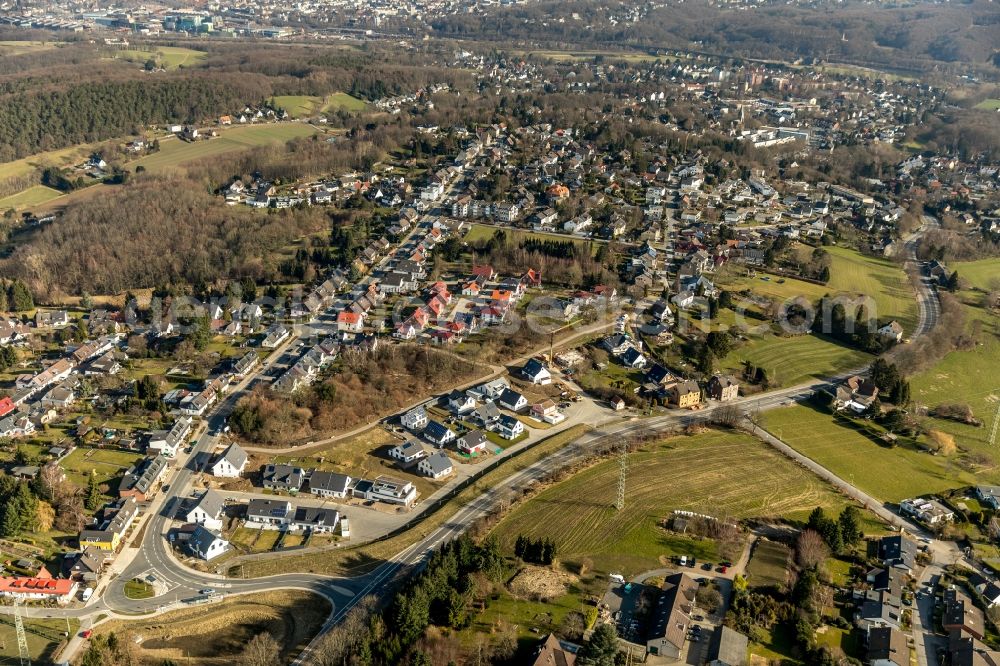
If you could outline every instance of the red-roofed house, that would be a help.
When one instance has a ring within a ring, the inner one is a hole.
[[[78,588],[78,584],[75,580],[63,579],[16,577],[0,577],[0,596],[4,596],[26,600],[54,599],[61,604],[66,603],[72,599]]]
[[[522,278],[520,281],[528,287],[541,287],[542,283],[541,273],[533,269],[529,269]]]
[[[364,322],[364,314],[344,310],[339,313],[337,319],[338,331],[358,333],[363,330]]]
[[[16,404],[12,400],[10,397],[4,397],[0,399],[0,418],[2,418],[13,412],[16,408]]]
[[[473,266],[472,271],[472,275],[476,277],[482,276],[487,280],[492,280],[495,276],[495,272],[492,266],[486,265],[479,266]]]

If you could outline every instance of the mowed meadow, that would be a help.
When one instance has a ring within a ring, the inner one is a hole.
[[[503,547],[512,548],[518,534],[554,539],[560,560],[577,562],[589,557],[597,570],[635,573],[658,566],[663,558],[678,554],[694,554],[708,559],[716,555],[712,542],[699,542],[667,532],[660,524],[677,509],[734,519],[768,517],[802,520],[817,506],[837,513],[847,501],[826,483],[756,439],[739,432],[711,431],[697,435],[672,437],[647,445],[629,456],[625,508],[619,512],[615,507],[619,474],[619,460],[604,460],[550,487],[517,507],[494,530]]]
[[[913,331],[919,319],[915,295],[903,268],[887,260],[863,255],[851,249],[831,246],[825,248],[831,259],[829,282],[824,285],[771,275],[746,276],[721,282],[720,286],[734,293],[750,290],[755,296],[784,302],[801,297],[810,303],[815,303],[825,296],[844,296],[857,299],[868,298],[874,304],[873,313],[879,322],[899,321],[907,335]],[[738,374],[746,361],[767,371],[772,385],[791,386],[817,378],[825,378],[842,372],[862,369],[873,359],[872,355],[829,339],[809,333],[797,335],[779,335],[767,324],[763,333],[749,333],[747,341],[733,350],[720,364],[723,369]],[[761,322],[747,316],[745,324],[757,327]],[[812,248],[798,248],[799,253],[804,256],[812,252]],[[760,310],[752,304],[749,310]],[[735,302],[742,303],[738,295]]]
[[[179,166],[203,158],[215,156],[264,145],[282,143],[291,139],[313,135],[318,131],[310,125],[301,123],[271,123],[239,127],[235,127],[221,131],[218,137],[190,142],[175,138],[168,138],[160,140],[160,150],[131,163],[130,167],[135,168],[142,166],[149,172],[154,173]]]

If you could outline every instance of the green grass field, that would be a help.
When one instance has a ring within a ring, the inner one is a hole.
[[[894,502],[910,497],[952,489],[980,482],[996,482],[1000,477],[997,473],[974,475],[958,467],[954,457],[935,456],[903,445],[890,448],[874,441],[862,432],[839,423],[833,415],[803,405],[767,411],[762,422],[768,430],[797,450],[830,470],[837,475],[880,500]]]
[[[958,272],[962,281],[966,281],[974,288],[988,291],[1000,287],[1000,259],[992,258],[969,262],[956,262],[949,267]]]
[[[790,278],[781,278],[771,275],[761,275],[720,282],[721,286],[733,292],[737,292],[748,289],[758,295],[781,301],[803,297],[812,304],[825,295],[869,296],[874,299],[877,311],[873,314],[880,320],[896,319],[910,332],[918,319],[918,311],[913,290],[905,273],[898,265],[888,261],[863,255],[851,249],[831,246],[825,248],[831,256],[831,279],[825,286]],[[812,248],[800,247],[797,252],[804,257],[812,252]]]
[[[911,333],[918,320],[918,310],[914,293],[907,277],[901,267],[889,261],[865,256],[853,250],[837,247],[827,247],[833,260],[831,268],[831,279],[827,286],[830,294],[840,293],[870,296],[874,298],[877,308],[875,315],[879,321],[897,319],[903,326],[907,334]]]
[[[0,55],[9,56],[13,56],[39,52],[53,49],[59,46],[62,42],[36,41],[0,41]]]
[[[143,166],[148,171],[153,173],[185,164],[202,158],[209,157],[268,144],[285,142],[293,138],[308,136],[316,132],[315,128],[305,124],[295,123],[276,123],[233,128],[221,132],[219,137],[190,143],[174,138],[161,139],[159,151],[131,163],[132,167]]]
[[[0,210],[28,208],[49,202],[63,194],[59,191],[42,185],[36,185],[16,194],[0,199]]]
[[[872,359],[871,355],[830,341],[815,335],[807,334],[791,337],[779,337],[769,333],[761,337],[751,337],[746,344],[730,353],[721,364],[724,369],[739,374],[746,360],[766,370],[770,381],[781,386],[793,386],[807,381],[811,378],[824,378],[850,369],[864,367]]]
[[[73,634],[79,630],[80,622],[74,618],[69,620],[52,618],[46,619],[33,619],[25,619],[24,626],[28,650],[33,663],[56,663],[56,652],[66,639],[64,633]],[[0,664],[20,664],[17,638],[12,616],[4,615],[0,619]]]
[[[747,568],[748,583],[752,588],[772,587],[782,591],[788,582],[788,567],[790,563],[791,552],[789,548],[782,543],[761,539],[757,542]]]
[[[589,556],[597,571],[621,570],[628,575],[659,566],[665,557],[688,553],[709,561],[716,558],[712,541],[697,541],[665,531],[659,524],[676,508],[727,518],[779,516],[803,520],[816,505],[837,513],[846,501],[826,484],[759,441],[744,434],[714,431],[700,435],[673,437],[645,447],[631,456],[625,510],[617,511],[614,506],[619,470],[617,460],[603,461],[551,487],[514,509],[496,528],[495,533],[505,547],[511,548],[518,534],[554,538],[561,561],[576,561]]]
[[[204,52],[182,47],[159,46],[149,51],[143,50],[123,50],[114,52],[114,58],[142,64],[152,58],[166,69],[176,69],[180,67],[189,67],[199,64],[207,58]]]
[[[104,483],[120,475],[130,466],[143,457],[136,453],[114,450],[104,450],[85,447],[78,447],[62,460],[61,464],[66,473],[68,478],[81,487],[86,487],[88,476],[94,471],[99,482]]]
[[[756,295],[782,302],[801,297],[814,304],[825,295],[855,297],[870,296],[874,303],[873,314],[881,321],[897,319],[908,333],[917,324],[918,314],[914,294],[905,273],[896,265],[883,260],[864,256],[847,248],[827,247],[832,259],[830,281],[826,286],[789,278],[781,278],[771,275],[744,276],[720,281],[720,286],[734,293],[749,290]],[[811,378],[824,377],[865,365],[871,359],[870,355],[812,335],[801,335],[793,337],[777,337],[769,330],[760,335],[750,337],[749,341],[731,353],[720,365],[728,371],[738,371],[746,360],[766,369],[772,379],[785,386],[798,384]],[[752,327],[760,325],[761,321],[746,317],[743,323]],[[812,252],[812,248],[800,247],[798,251],[804,255]],[[744,307],[737,295],[733,300],[736,307]],[[755,304],[747,304],[747,310],[759,311]]]
[[[365,102],[346,93],[332,93],[326,97],[314,96],[277,96],[272,98],[271,103],[287,111],[292,118],[307,118],[323,113],[330,113],[341,109],[351,112],[360,112],[365,110],[367,106]]]
[[[498,231],[504,231],[509,237],[518,241],[532,239],[547,241],[565,242],[569,241],[581,244],[591,244],[592,253],[596,254],[600,244],[566,235],[551,233],[528,231],[520,229],[504,228],[474,223],[464,237],[464,241],[469,243],[489,240]]]
[[[0,164],[0,180],[30,174],[35,170],[49,166],[64,166],[82,161],[93,151],[94,144],[84,144],[40,153],[6,163]]]
[[[984,110],[995,111],[1000,110],[1000,99],[995,99],[991,98],[983,101],[977,104],[974,108]]]
[[[154,589],[149,583],[136,579],[126,582],[124,589],[124,593],[127,598],[137,600],[150,598],[154,596]]]

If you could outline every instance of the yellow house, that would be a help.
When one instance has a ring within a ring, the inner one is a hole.
[[[113,532],[109,530],[83,530],[79,538],[81,550],[88,546],[92,546],[104,551],[114,552],[120,544],[121,536],[117,533]]]
[[[688,380],[675,383],[668,388],[668,394],[670,398],[670,402],[681,408],[687,408],[694,407],[700,404],[701,398],[701,390],[699,386],[695,381]]]

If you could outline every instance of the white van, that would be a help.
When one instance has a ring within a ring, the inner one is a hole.
[[[608,578],[612,581],[620,584],[624,584],[625,582],[623,575],[619,574],[610,574]]]
[[[687,566],[687,563],[688,559],[686,555],[683,555],[679,557],[679,564],[682,566]]]
[[[87,587],[83,591],[81,597],[82,601],[87,602],[93,595],[95,589]]]

